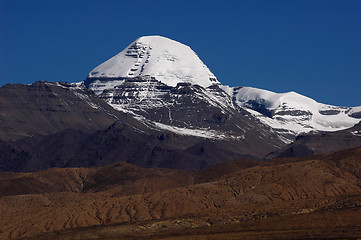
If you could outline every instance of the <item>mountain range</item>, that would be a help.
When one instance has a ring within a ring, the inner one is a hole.
[[[294,92],[280,94],[249,87],[231,87],[222,85],[216,77],[188,46],[164,37],[156,36],[148,36],[139,38],[118,54],[91,71],[85,81],[75,83],[57,82],[59,83],[37,82],[31,85],[9,84],[0,88],[1,113],[0,120],[0,171],[32,171],[56,167],[76,167],[103,166],[112,162],[123,161],[145,167],[158,167],[175,168],[196,171],[226,161],[242,157],[258,159],[270,158],[274,156],[297,156],[343,149],[358,146],[360,139],[358,134],[350,135],[351,140],[333,144],[325,143],[316,150],[305,143],[299,144],[300,139],[314,139],[318,136],[350,128],[361,120],[361,107],[339,107],[322,104]],[[311,137],[302,137],[307,133]]]
[[[36,82],[30,85],[8,84],[0,88],[0,239],[315,239],[358,239],[361,235],[361,107],[342,107],[323,104],[294,92],[280,93],[249,87],[232,87],[223,85],[190,47],[162,36],[146,36],[136,40],[121,52],[92,70],[84,81],[62,82]]]
[[[269,91],[247,87],[231,87],[222,85],[192,50],[188,47],[182,44],[160,36],[148,36],[139,38],[122,51],[90,72],[85,84],[90,89],[116,109],[130,112],[156,122],[172,126],[177,126],[195,129],[204,127],[218,119],[217,125],[239,116],[244,110],[261,122],[270,127],[283,137],[285,142],[293,141],[296,135],[317,131],[336,131],[351,127],[361,120],[361,107],[339,107],[318,103],[312,99],[293,92],[285,93],[274,93]],[[209,126],[215,130],[224,130],[215,126]],[[237,119],[238,125],[243,126],[242,120]],[[179,113],[180,107],[182,107],[181,117]],[[189,97],[185,98],[185,92]],[[229,128],[225,129],[229,133]]]

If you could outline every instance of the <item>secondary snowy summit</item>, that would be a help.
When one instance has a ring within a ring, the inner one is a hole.
[[[100,65],[90,72],[89,78],[121,78],[143,76],[150,76],[155,78],[165,84],[174,87],[180,82],[186,82],[204,87],[219,83],[215,76],[199,58],[191,48],[179,42],[160,36],[145,36],[139,38],[118,54],[107,61]]]
[[[349,128],[361,121],[361,107],[343,107],[335,106],[319,103],[312,99],[294,92],[282,93],[275,93],[270,91],[249,87],[237,88],[232,88],[233,92],[233,98],[237,105],[245,108],[264,123],[281,132],[293,135],[315,131],[336,131]]]

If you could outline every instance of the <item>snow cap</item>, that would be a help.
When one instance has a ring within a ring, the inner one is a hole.
[[[160,36],[144,36],[139,38],[118,54],[97,67],[90,72],[89,78],[119,78],[124,77],[151,76],[167,85],[175,87],[180,82],[185,82],[199,85],[205,87],[215,84],[220,84],[214,75],[191,48],[179,42]]]

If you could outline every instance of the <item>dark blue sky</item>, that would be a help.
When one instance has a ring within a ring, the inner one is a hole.
[[[295,91],[323,103],[345,106],[361,105],[361,1],[341,0],[337,1],[325,0],[243,1],[193,1],[154,1],[71,0],[53,1],[45,0],[0,0],[0,85],[8,83],[31,83],[37,80],[74,82],[84,80],[92,69],[119,52],[138,37],[146,35],[162,35],[186,44],[192,48],[223,84],[234,86],[251,86],[278,92]]]

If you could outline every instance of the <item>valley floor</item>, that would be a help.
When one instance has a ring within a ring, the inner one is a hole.
[[[278,217],[274,217],[267,219],[227,224],[211,225],[206,221],[199,219],[190,219],[155,221],[150,221],[137,224],[124,224],[104,226],[105,225],[72,229],[42,234],[31,237],[26,237],[21,239],[33,240],[64,239],[143,239],[185,240],[190,239],[201,240],[205,239],[210,240],[246,239],[244,240],[278,239],[360,239],[361,233],[361,208],[356,209],[339,210],[331,211],[322,211],[317,213]]]

